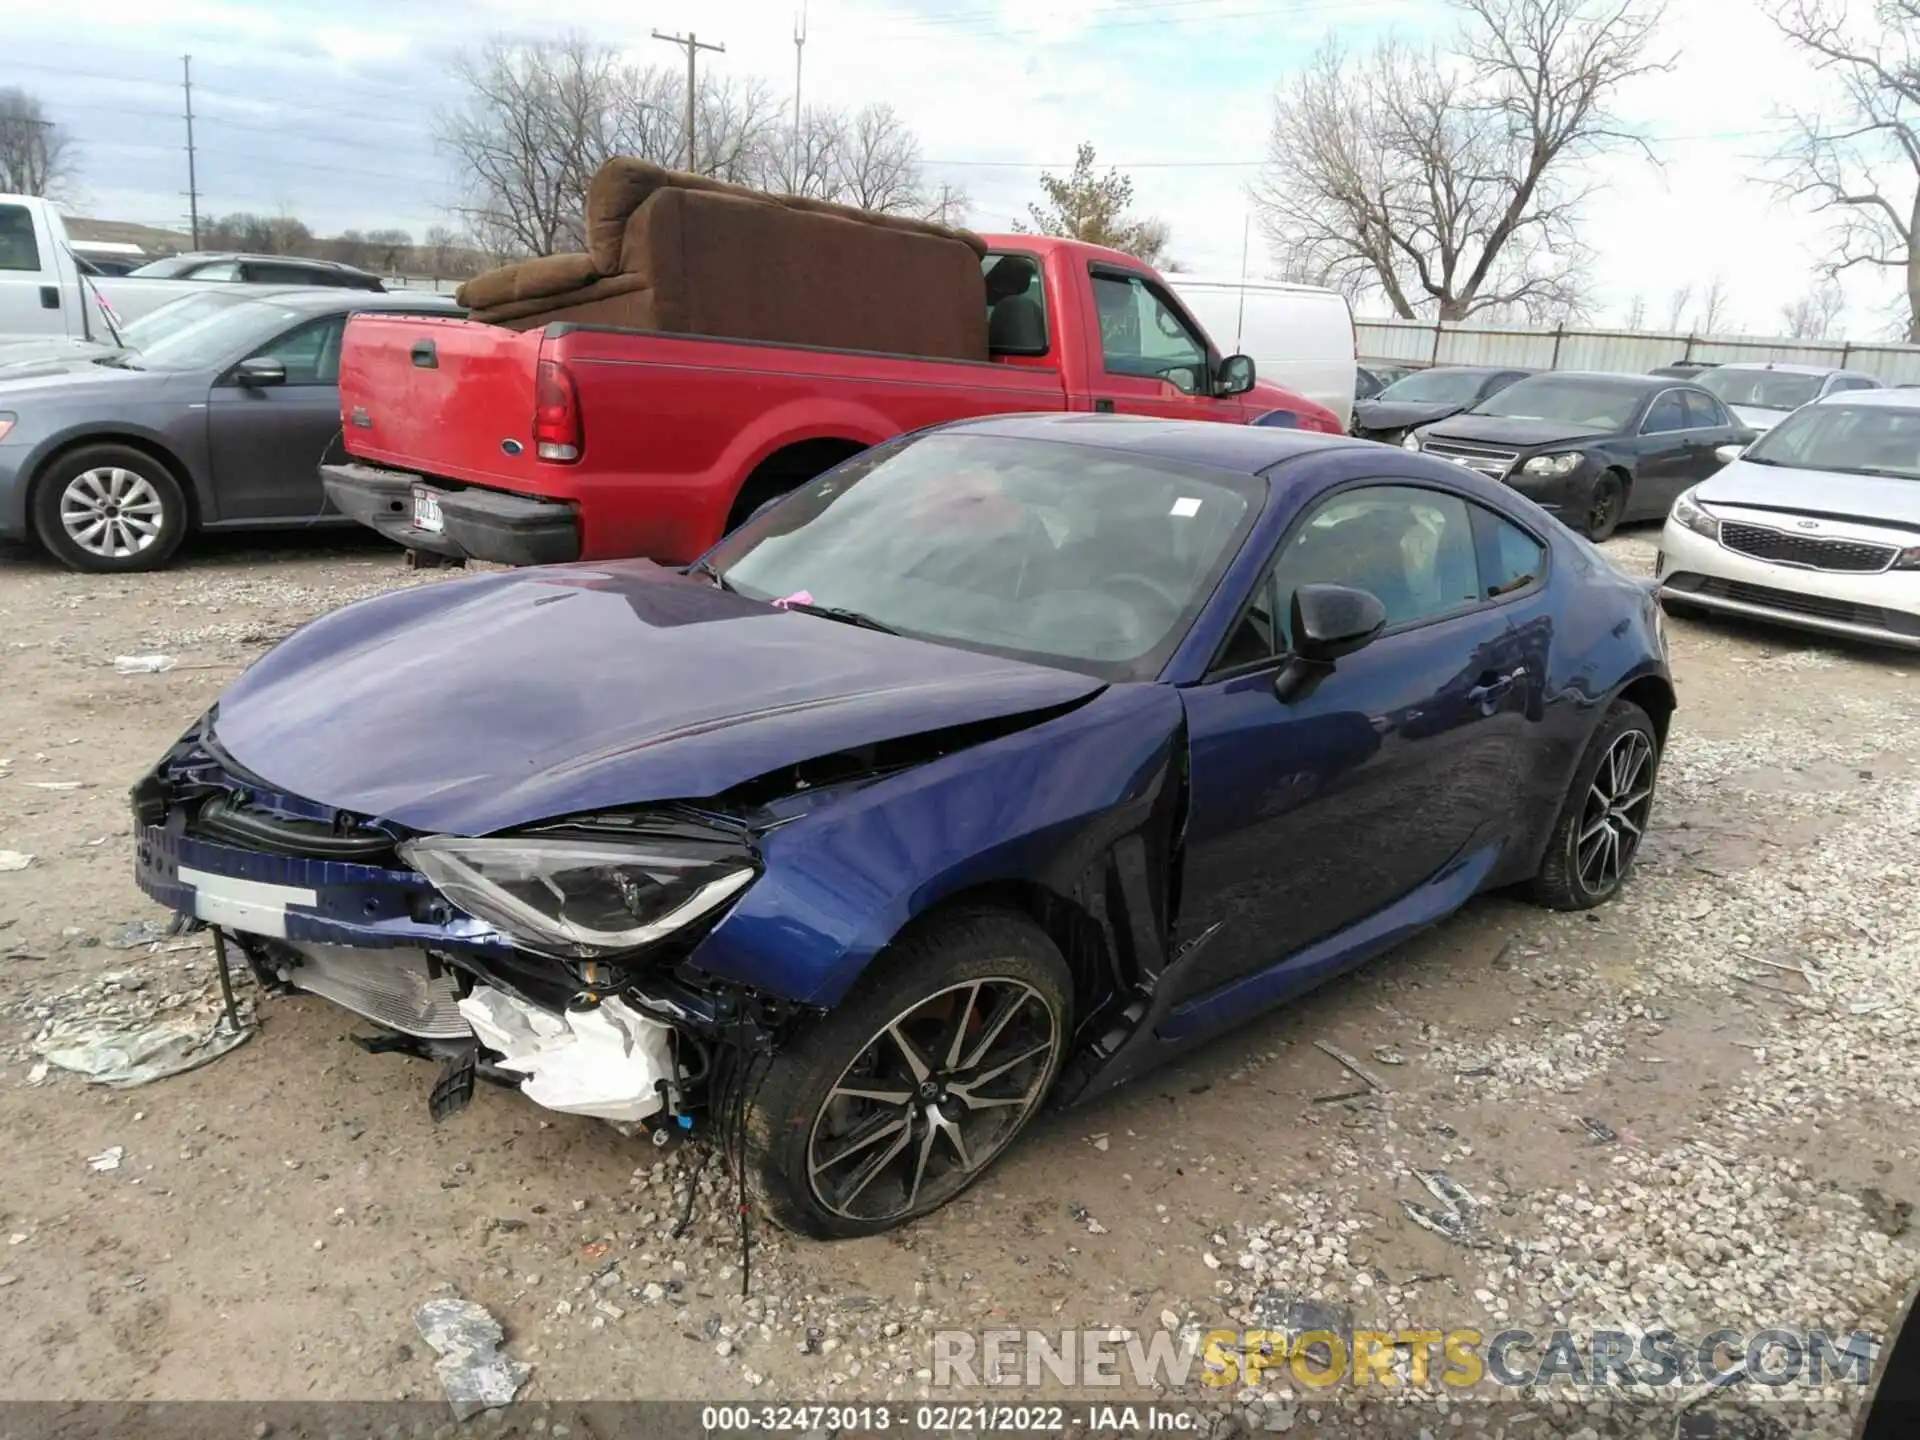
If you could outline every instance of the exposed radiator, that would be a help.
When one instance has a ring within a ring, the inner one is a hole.
[[[424,1038],[456,1040],[472,1038],[473,1030],[460,1012],[453,976],[430,974],[428,958],[423,951],[407,949],[366,949],[303,943],[288,946],[298,954],[301,964],[292,963],[291,957],[280,957],[279,976],[295,988],[327,999],[374,1022],[403,1033]]]

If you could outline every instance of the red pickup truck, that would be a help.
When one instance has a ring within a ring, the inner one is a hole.
[[[1256,379],[1247,356],[1223,356],[1154,270],[1129,256],[1084,242],[1020,235],[988,237],[989,361],[933,359],[557,323],[525,331],[455,319],[359,316],[348,325],[339,380],[348,463],[321,469],[334,506],[420,554],[526,564],[641,556],[676,565],[691,562],[762,504],[873,444],[928,425],[989,413],[1068,410],[1281,425],[1341,434],[1338,418],[1314,402]]]

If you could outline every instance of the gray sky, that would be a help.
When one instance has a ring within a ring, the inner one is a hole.
[[[795,0],[573,0],[562,9],[532,0],[413,0],[387,5],[345,0],[305,8],[253,0],[95,0],[69,14],[40,0],[0,0],[0,82],[33,90],[79,142],[81,213],[179,226],[186,212],[179,55],[192,52],[202,213],[288,210],[322,233],[400,225],[417,235],[445,220],[459,180],[432,142],[435,109],[457,102],[448,59],[485,34],[552,35],[553,15],[639,60],[673,64],[678,52],[649,38],[650,30],[696,30],[728,48],[702,63],[768,78],[782,96],[791,93]],[[1441,38],[1453,17],[1435,0],[810,0],[804,79],[808,103],[890,101],[921,136],[931,179],[963,183],[974,198],[974,227],[1003,230],[1033,196],[1041,167],[1066,168],[1082,138],[1134,175],[1138,208],[1172,221],[1174,254],[1201,273],[1239,274],[1250,181],[1264,150],[1273,89],[1331,29],[1358,46],[1394,29],[1415,39]],[[1671,0],[1663,44],[1676,58],[1670,73],[1637,80],[1619,107],[1663,162],[1622,154],[1603,163],[1586,233],[1598,256],[1594,277],[1602,319],[1616,319],[1642,294],[1650,325],[1664,320],[1673,290],[1725,281],[1736,326],[1771,334],[1783,306],[1808,289],[1824,236],[1817,218],[1777,205],[1758,178],[1781,133],[1779,106],[1814,99],[1818,85],[1804,61],[1775,37],[1756,0]],[[1855,339],[1880,335],[1893,288],[1864,273],[1849,281],[1847,325]],[[1267,267],[1256,230],[1250,272]]]

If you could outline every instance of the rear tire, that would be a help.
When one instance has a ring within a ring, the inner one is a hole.
[[[99,444],[84,446],[58,458],[40,474],[34,489],[32,509],[36,533],[47,550],[71,570],[95,573],[126,573],[156,569],[166,564],[186,536],[189,510],[179,485],[166,466],[147,453],[125,445]]]
[[[1646,712],[1630,701],[1615,700],[1599,724],[1576,771],[1531,888],[1534,901],[1550,909],[1570,911],[1592,908],[1617,896],[1638,853],[1654,799],[1660,755],[1659,736]]]
[[[940,918],[892,944],[842,1002],[750,1074],[736,1162],[759,1209],[781,1227],[819,1239],[878,1234],[939,1208],[978,1180],[1032,1119],[1058,1074],[1070,1030],[1071,975],[1057,948],[1033,922],[1011,912],[978,909]],[[725,1126],[739,1092],[729,1085],[717,1105],[716,1123]]]

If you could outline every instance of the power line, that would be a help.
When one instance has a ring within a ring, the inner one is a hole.
[[[690,30],[686,36],[664,34],[655,29],[651,38],[685,48],[687,59],[686,103],[686,171],[697,174],[696,157],[696,60],[698,51],[705,50],[725,54],[725,44],[698,41],[695,33]]]

